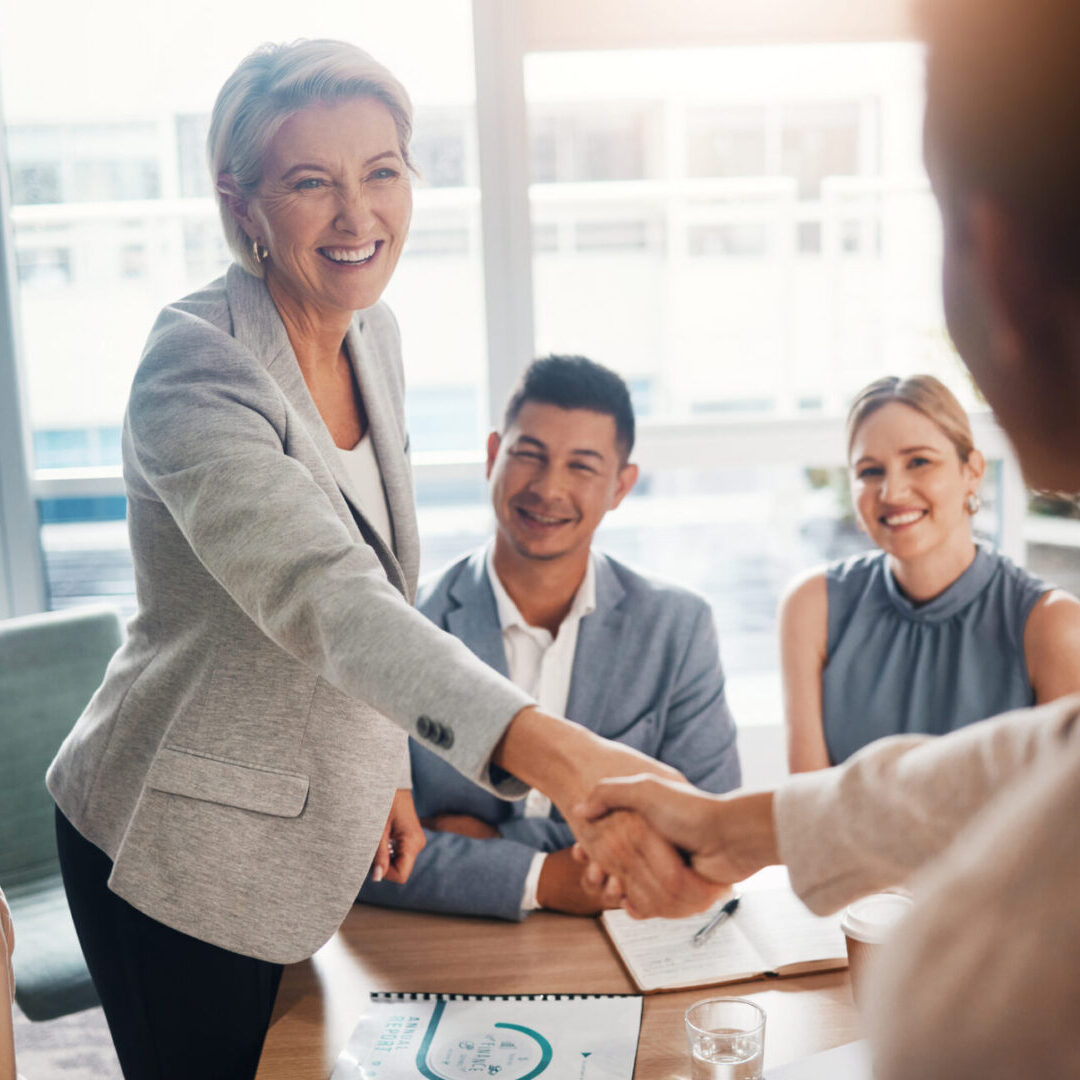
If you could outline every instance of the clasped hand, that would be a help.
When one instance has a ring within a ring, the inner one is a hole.
[[[527,707],[515,716],[492,756],[493,763],[549,795],[560,808],[578,841],[586,886],[596,895],[599,908],[619,903],[637,917],[692,915],[707,908],[734,882],[777,859],[771,793],[729,796],[711,796],[689,785],[676,770],[620,743],[608,741],[572,722]]]
[[[727,887],[779,859],[772,816],[771,792],[713,796],[671,777],[644,774],[606,779],[597,784],[589,798],[576,808],[576,816],[582,823],[574,855],[582,865],[585,888],[594,890],[609,904],[618,902],[634,917],[679,917],[699,912],[712,904]]]

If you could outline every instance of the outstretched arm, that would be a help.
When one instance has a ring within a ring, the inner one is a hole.
[[[563,813],[579,842],[589,851],[603,844],[609,864],[624,881],[627,905],[636,911],[662,908],[676,914],[692,914],[708,907],[722,892],[722,887],[707,881],[688,867],[679,854],[637,815],[615,814],[600,821],[590,821],[580,814],[580,808],[589,793],[602,778],[647,773],[681,781],[678,772],[629,747],[603,739],[579,725],[528,708],[517,714],[493,754],[493,762],[524,782],[546,793]]]
[[[582,815],[594,821],[613,811],[632,811],[644,817],[657,832],[681,851],[688,853],[695,872],[724,886],[744,879],[765,866],[779,862],[771,792],[723,795],[710,795],[687,784],[657,777],[630,777],[604,781],[581,809]],[[595,845],[586,872],[586,882],[595,888],[604,886],[605,870],[619,878],[618,883],[608,885],[608,895],[621,884],[624,867],[616,864],[603,841]],[[642,915],[668,915],[667,911],[651,910]]]
[[[914,870],[949,847],[954,837],[996,796],[1034,767],[1051,762],[1080,737],[1080,698],[1072,697],[1045,707],[1008,714],[940,737],[898,736],[872,744],[840,767],[790,778],[774,792],[709,796],[682,785],[651,777],[604,781],[578,813],[595,822],[611,811],[638,810],[659,833],[691,855],[694,869],[713,880],[731,882],[775,860],[788,864],[794,889],[811,909],[822,914],[834,911],[855,897],[905,880]],[[594,842],[589,852],[596,864],[588,872],[595,882],[604,871],[620,877],[627,868],[619,853]],[[670,914],[659,902],[640,914]]]

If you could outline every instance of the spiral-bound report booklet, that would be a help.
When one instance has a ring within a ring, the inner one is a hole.
[[[643,998],[639,996],[570,995],[478,995],[374,993],[336,1064],[330,1080],[473,1080],[478,1076],[503,1080],[633,1080]]]

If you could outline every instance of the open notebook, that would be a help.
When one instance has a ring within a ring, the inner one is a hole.
[[[642,992],[684,989],[741,981],[768,974],[784,976],[847,966],[845,940],[839,928],[839,916],[819,917],[812,914],[792,892],[784,868],[773,867],[753,876],[738,888],[742,900],[733,916],[720,925],[701,947],[691,944],[694,934],[725,901],[721,899],[713,910],[689,918],[634,920],[621,910],[605,911],[600,918],[631,978]]]

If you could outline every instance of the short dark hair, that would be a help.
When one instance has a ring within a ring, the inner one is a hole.
[[[927,143],[942,162],[946,184],[956,183],[959,192],[980,190],[1001,200],[1024,224],[1029,241],[1066,285],[1080,280],[1080,4],[1077,0],[921,0],[920,25],[929,47],[927,66]]]
[[[525,404],[530,401],[553,405],[565,409],[584,409],[612,416],[615,422],[617,446],[624,461],[629,458],[635,439],[635,421],[629,390],[624,380],[615,371],[579,355],[552,355],[535,360],[525,369],[505,409],[503,427],[504,432],[514,423]]]

